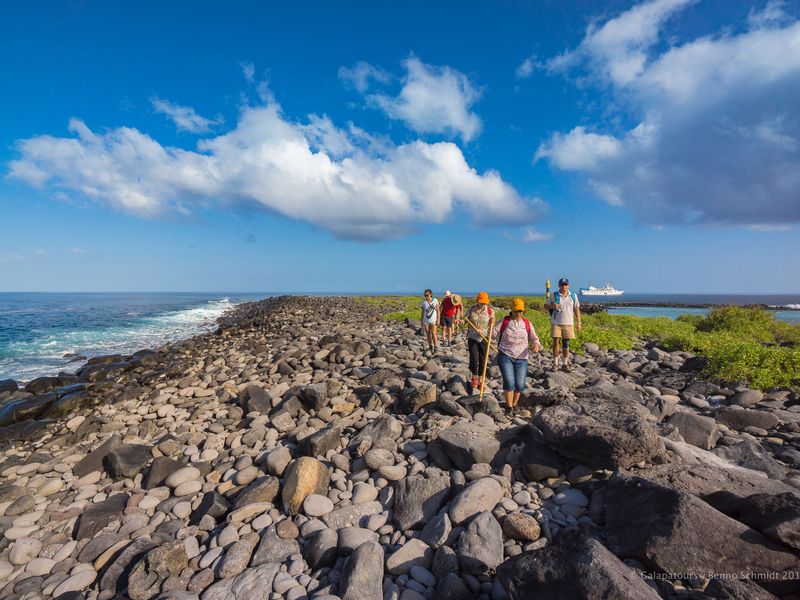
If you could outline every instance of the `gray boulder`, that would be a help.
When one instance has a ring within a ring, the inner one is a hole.
[[[438,475],[427,477],[421,474],[402,479],[395,484],[395,499],[394,503],[395,521],[399,529],[406,530],[418,527],[429,521],[440,509],[446,503],[450,489],[450,476],[444,473]]]
[[[202,600],[251,600],[255,598],[269,598],[272,592],[273,582],[280,566],[276,564],[265,564],[260,566],[247,569],[235,577],[218,581],[205,590],[201,596]]]
[[[340,597],[344,600],[383,600],[384,555],[383,547],[378,542],[366,542],[357,548],[349,558],[345,564],[339,584]]]
[[[503,538],[501,526],[489,511],[479,514],[460,535],[456,550],[461,570],[468,573],[481,574],[496,568],[503,561]]]
[[[683,438],[688,443],[703,449],[708,450],[715,446],[720,435],[719,429],[714,419],[698,415],[693,412],[685,411],[679,411],[672,414],[669,418],[668,423],[676,427]]]
[[[493,432],[489,431],[471,421],[462,421],[449,427],[440,433],[438,439],[447,455],[458,468],[464,471],[468,470],[474,463],[491,463],[500,449],[500,442],[495,436]]]

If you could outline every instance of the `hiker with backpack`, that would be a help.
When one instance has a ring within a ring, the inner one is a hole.
[[[483,366],[487,358],[488,346],[488,337],[494,321],[494,312],[489,303],[489,297],[487,292],[483,291],[476,296],[476,303],[469,308],[465,316],[468,325],[467,336],[469,359],[469,369],[472,376],[471,381],[472,392],[480,387],[479,377],[483,377]]]
[[[558,283],[558,290],[545,304],[551,315],[551,336],[553,340],[553,371],[559,370],[559,355],[562,360],[563,369],[567,371],[571,370],[570,357],[570,340],[575,338],[575,333],[581,331],[581,323],[580,304],[575,293],[569,290],[569,279],[561,278]]]
[[[430,353],[434,356],[438,350],[438,344],[437,325],[440,320],[440,305],[438,300],[434,298],[431,289],[424,290],[424,299],[421,303],[421,324],[425,333]]]
[[[442,346],[451,346],[453,341],[455,329],[460,325],[460,320],[462,308],[462,302],[461,297],[457,294],[452,294],[449,290],[445,292],[441,305],[440,323],[442,327]]]
[[[497,363],[501,371],[503,382],[503,392],[507,407],[511,412],[515,412],[522,392],[525,387],[528,368],[528,360],[530,351],[539,352],[542,347],[540,341],[534,328],[528,319],[524,317],[524,301],[520,298],[513,298],[510,315],[504,317],[494,334],[496,341],[492,343],[498,348]]]

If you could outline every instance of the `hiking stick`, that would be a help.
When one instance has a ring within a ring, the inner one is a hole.
[[[487,353],[488,353],[488,349],[492,349],[492,344],[490,340],[486,338],[474,324],[466,317],[464,317],[465,321],[471,326],[482,339],[488,343]]]

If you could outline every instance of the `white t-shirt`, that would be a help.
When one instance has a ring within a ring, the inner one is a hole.
[[[558,325],[574,325],[574,309],[581,307],[576,294],[573,302],[573,294],[571,291],[566,297],[561,296],[559,292],[555,292],[549,303],[550,308],[556,308],[551,317],[551,324]],[[555,296],[558,296],[558,304],[555,304]]]
[[[425,300],[420,304],[423,312],[423,324],[436,324],[438,321],[438,312],[439,302],[435,297],[430,302]]]

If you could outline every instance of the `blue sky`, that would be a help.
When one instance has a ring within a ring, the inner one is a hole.
[[[264,291],[415,292],[426,287],[464,290],[537,291],[548,277],[569,276],[576,285],[612,281],[617,287],[636,292],[800,292],[800,46],[800,5],[796,2],[730,2],[719,0],[654,0],[649,2],[425,3],[313,3],[300,7],[256,3],[142,2],[13,3],[0,8],[0,65],[4,83],[0,101],[0,291]]]

